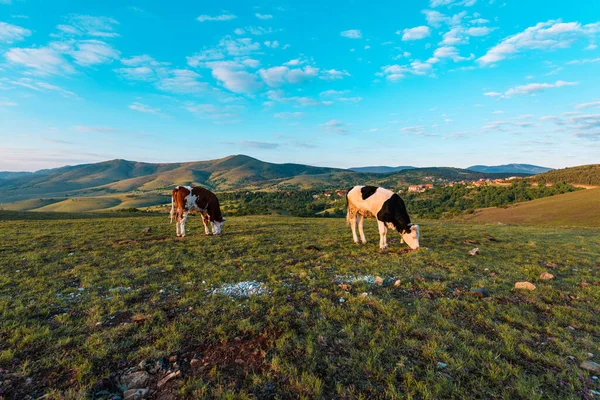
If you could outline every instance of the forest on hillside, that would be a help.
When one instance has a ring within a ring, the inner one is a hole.
[[[596,186],[600,186],[600,164],[594,164],[590,165],[587,165],[569,168],[554,170],[541,174],[535,176],[530,178],[533,181],[541,183],[548,183],[567,182],[571,184],[576,184]]]
[[[520,202],[581,190],[569,184],[559,182],[551,186],[535,186],[526,181],[522,180],[513,183],[509,186],[498,186],[494,185],[478,187],[473,187],[465,185],[439,186],[422,193],[406,193],[401,195],[411,216],[426,218],[438,218],[455,216],[465,212],[472,212],[476,209],[490,207],[500,207]],[[237,216],[279,214],[302,217],[341,217],[345,215],[346,209],[346,201],[344,196],[340,196],[333,192],[327,197],[322,191],[300,191],[258,192],[232,192],[219,194],[219,198],[223,206],[224,213]]]

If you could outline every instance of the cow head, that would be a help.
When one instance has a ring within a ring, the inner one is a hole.
[[[403,231],[402,236],[403,241],[412,249],[416,249],[419,248],[420,233],[420,229],[418,225],[408,224],[410,231]]]
[[[214,235],[218,235],[221,234],[223,226],[225,222],[225,218],[223,218],[223,219],[221,222],[215,221],[212,222],[212,232]]]

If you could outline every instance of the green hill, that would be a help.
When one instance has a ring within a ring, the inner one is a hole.
[[[533,181],[540,182],[545,182],[549,183],[562,182],[579,185],[596,186],[600,186],[600,164],[593,164],[589,165],[586,165],[549,171],[535,176],[531,178]]]
[[[23,204],[11,205],[5,204],[34,199],[61,199],[77,197],[93,197],[112,196],[125,193],[168,194],[174,185],[200,185],[216,191],[247,190],[277,190],[346,188],[359,184],[371,184],[394,188],[406,184],[443,179],[452,180],[504,177],[508,174],[494,174],[477,172],[453,168],[417,168],[388,174],[372,173],[361,173],[349,170],[294,164],[277,164],[265,162],[243,155],[236,155],[214,160],[193,162],[152,164],[123,160],[114,160],[92,164],[87,164],[57,168],[0,180],[0,203],[0,207],[32,210],[31,206]],[[42,203],[39,208],[47,205]]]
[[[533,224],[557,226],[592,227],[600,227],[600,188],[584,190],[538,199],[504,208],[489,208],[478,210],[472,215],[465,218],[471,221],[484,222],[498,222],[512,224]]]

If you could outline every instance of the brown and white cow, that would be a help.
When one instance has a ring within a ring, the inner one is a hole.
[[[215,194],[208,190],[201,187],[181,186],[176,186],[172,192],[172,206],[170,214],[170,221],[172,224],[174,217],[176,222],[176,230],[177,236],[186,237],[185,226],[189,210],[195,210],[200,211],[205,229],[205,234],[210,234],[209,227],[210,224],[212,228],[212,234],[217,235],[221,234],[225,219],[222,215],[218,200]]]
[[[384,250],[387,246],[387,234],[388,228],[397,230],[401,235],[402,241],[406,242],[408,246],[414,249],[418,248],[420,236],[419,226],[411,223],[403,201],[397,194],[389,190],[383,188],[371,186],[356,186],[348,191],[347,198],[347,221],[352,229],[353,239],[355,243],[359,243],[356,231],[357,224],[358,226],[361,240],[363,244],[367,242],[363,230],[363,224],[364,218],[376,217],[378,223],[380,238],[380,248]]]

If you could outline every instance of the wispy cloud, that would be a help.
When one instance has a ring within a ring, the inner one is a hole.
[[[10,44],[15,42],[20,41],[27,37],[31,35],[31,31],[29,29],[23,28],[19,26],[6,23],[0,21],[0,43],[2,42]]]
[[[534,26],[530,27],[519,33],[503,39],[500,43],[488,50],[486,54],[478,59],[479,64],[484,65],[492,64],[516,55],[521,52],[529,50],[554,50],[570,47],[573,42],[579,38],[587,36],[591,34],[596,33],[600,30],[598,24],[591,24],[583,25],[578,22],[570,22],[566,23],[559,20],[550,20],[546,22],[540,22]]]
[[[110,133],[118,131],[116,129],[111,127],[93,126],[83,126],[79,125],[74,127],[74,128],[77,132],[84,133]]]
[[[344,135],[348,134],[349,132],[347,129],[348,124],[338,120],[333,119],[325,123],[319,125],[330,133]]]
[[[225,13],[225,14],[216,15],[216,16],[205,15],[201,15],[197,17],[198,22],[215,21],[229,21],[234,19],[238,17],[237,16],[233,14],[229,14]]]
[[[167,116],[166,114],[162,113],[160,109],[149,106],[139,102],[134,102],[128,106],[129,109],[137,111],[142,113],[146,113],[153,114],[161,116]]]
[[[340,36],[353,39],[358,39],[362,38],[362,34],[361,30],[355,29],[351,29],[353,30],[348,30],[340,32]]]
[[[70,36],[87,36],[107,38],[115,37],[120,35],[115,30],[117,25],[119,24],[116,20],[110,17],[72,14],[66,17],[66,24],[57,25],[57,27],[61,32]]]
[[[578,84],[578,82],[574,82],[560,81],[560,80],[553,83],[533,83],[525,85],[521,85],[510,88],[504,92],[494,92],[492,91],[483,93],[486,96],[491,97],[508,98],[515,95],[530,95],[547,90],[547,89],[563,87],[569,86],[573,86]]]
[[[472,6],[476,4],[477,0],[430,0],[430,7],[448,6],[448,7],[457,6],[464,6],[468,7]]]
[[[5,98],[0,98],[0,107],[14,107],[18,105],[17,103]]]
[[[305,117],[305,113],[299,112],[282,112],[274,114],[274,117],[280,119],[297,119]]]
[[[268,20],[273,18],[273,15],[269,14],[264,14],[256,13],[255,16],[260,19],[263,20]]]
[[[600,101],[593,101],[595,102],[591,102],[579,104],[575,106],[575,109],[579,110],[583,109],[592,108],[600,108]]]
[[[79,98],[79,96],[73,92],[65,89],[56,85],[50,84],[46,82],[29,78],[21,78],[17,80],[10,81],[11,84],[14,85],[27,88],[32,90],[41,92],[44,91],[54,91],[59,93],[68,98]]]

